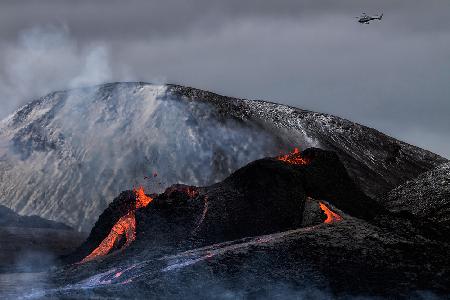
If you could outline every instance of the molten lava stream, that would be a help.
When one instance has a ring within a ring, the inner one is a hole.
[[[324,223],[330,224],[331,223],[337,222],[342,220],[342,217],[339,215],[330,210],[323,202],[319,202],[320,207],[327,217]]]
[[[294,148],[293,152],[289,153],[290,154],[282,155],[277,157],[278,160],[286,162],[290,164],[301,165],[305,165],[309,163],[309,160],[303,157],[302,156],[299,149],[298,148]]]
[[[125,245],[122,247],[127,247],[135,240],[136,236],[136,228],[135,211],[140,208],[145,207],[154,199],[145,194],[143,187],[138,188],[133,190],[136,196],[136,201],[135,208],[128,212],[123,216],[116,222],[108,235],[100,244],[100,245],[81,261],[83,263],[108,254],[120,240],[122,238],[125,236]]]
[[[128,246],[131,242],[135,240],[135,228],[136,226],[134,210],[119,219],[113,227],[108,235],[100,244],[100,245],[80,262],[83,263],[91,260],[97,257],[104,256],[108,254],[118,242],[119,240],[125,234],[126,242],[124,247]]]

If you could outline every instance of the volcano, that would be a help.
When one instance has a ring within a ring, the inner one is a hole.
[[[121,193],[100,216],[87,240],[72,254],[64,258],[67,265],[51,275],[55,285],[40,296],[50,297],[121,297],[167,298],[224,297],[227,293],[233,297],[256,297],[260,298],[295,297],[302,293],[307,297],[359,297],[368,293],[374,297],[419,298],[423,289],[438,297],[446,295],[450,290],[449,228],[404,211],[388,210],[377,201],[366,195],[351,178],[336,153],[315,148],[303,151],[254,161],[234,172],[221,182],[205,187],[173,185],[160,194],[144,195],[142,190],[126,191]],[[133,240],[122,231],[123,242],[109,243],[111,234],[119,233],[117,228],[129,215],[133,213]],[[145,205],[139,205],[142,197],[149,199]],[[103,245],[108,245],[107,251],[97,251]]]
[[[231,98],[187,87],[141,83],[112,83],[99,86],[51,93],[24,106],[0,124],[0,201],[22,214],[34,214],[90,232],[77,248],[72,242],[45,273],[34,274],[45,283],[37,289],[27,282],[17,282],[20,292],[4,293],[5,297],[80,299],[139,298],[187,299],[210,298],[278,299],[303,298],[398,298],[403,299],[446,298],[450,293],[449,161],[440,156],[389,137],[375,130],[337,117],[263,101]],[[0,273],[0,287],[6,286]],[[46,220],[44,224],[60,224]]]
[[[64,223],[79,230],[89,231],[99,215],[116,195],[132,186],[143,185],[142,179],[151,177],[155,171],[158,175],[151,183],[151,191],[161,193],[165,187],[178,183],[188,185],[205,186],[221,181],[237,169],[254,160],[288,151],[298,146],[303,148],[316,147],[336,152],[350,176],[368,196],[375,198],[423,172],[431,170],[447,160],[432,153],[391,138],[373,129],[333,116],[268,102],[231,98],[192,88],[174,85],[156,85],[137,82],[106,84],[94,87],[55,92],[29,103],[0,123],[0,203],[24,215],[36,215]]]

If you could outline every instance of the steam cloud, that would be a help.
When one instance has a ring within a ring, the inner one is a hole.
[[[106,45],[98,42],[81,47],[70,35],[67,27],[46,26],[48,27],[35,27],[21,32],[16,42],[6,46],[5,54],[2,58],[3,70],[0,74],[0,94],[2,109],[0,113],[0,119],[12,112],[16,107],[32,99],[46,94],[52,91],[96,84],[111,81],[112,73],[110,66],[110,50]]]

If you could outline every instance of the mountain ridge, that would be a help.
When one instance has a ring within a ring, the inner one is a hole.
[[[5,204],[24,214],[38,214],[46,218],[60,221],[84,230],[89,230],[97,216],[120,191],[143,184],[157,192],[174,183],[206,185],[219,181],[238,168],[255,159],[278,154],[298,146],[305,148],[313,146],[334,151],[338,154],[353,179],[371,196],[377,196],[448,160],[435,154],[387,136],[376,130],[338,117],[265,101],[233,98],[179,85],[154,85],[141,82],[107,84],[51,93],[24,106],[0,123],[0,203]],[[159,176],[152,180],[143,180],[154,171]]]

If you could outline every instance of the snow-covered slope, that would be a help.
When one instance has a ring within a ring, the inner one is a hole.
[[[190,88],[171,85],[154,85],[143,83],[113,83],[95,87],[52,93],[28,104],[0,123],[0,202],[23,214],[36,214],[49,219],[60,221],[87,231],[99,214],[120,191],[143,183],[149,191],[159,192],[166,186],[175,183],[206,185],[219,181],[236,169],[257,158],[276,155],[292,146],[298,145],[304,148],[314,146],[337,151],[353,177],[371,196],[388,190],[405,181],[446,161],[439,156],[388,137],[374,130],[333,116],[311,112],[272,103],[229,98]],[[159,176],[153,177],[155,171]]]

